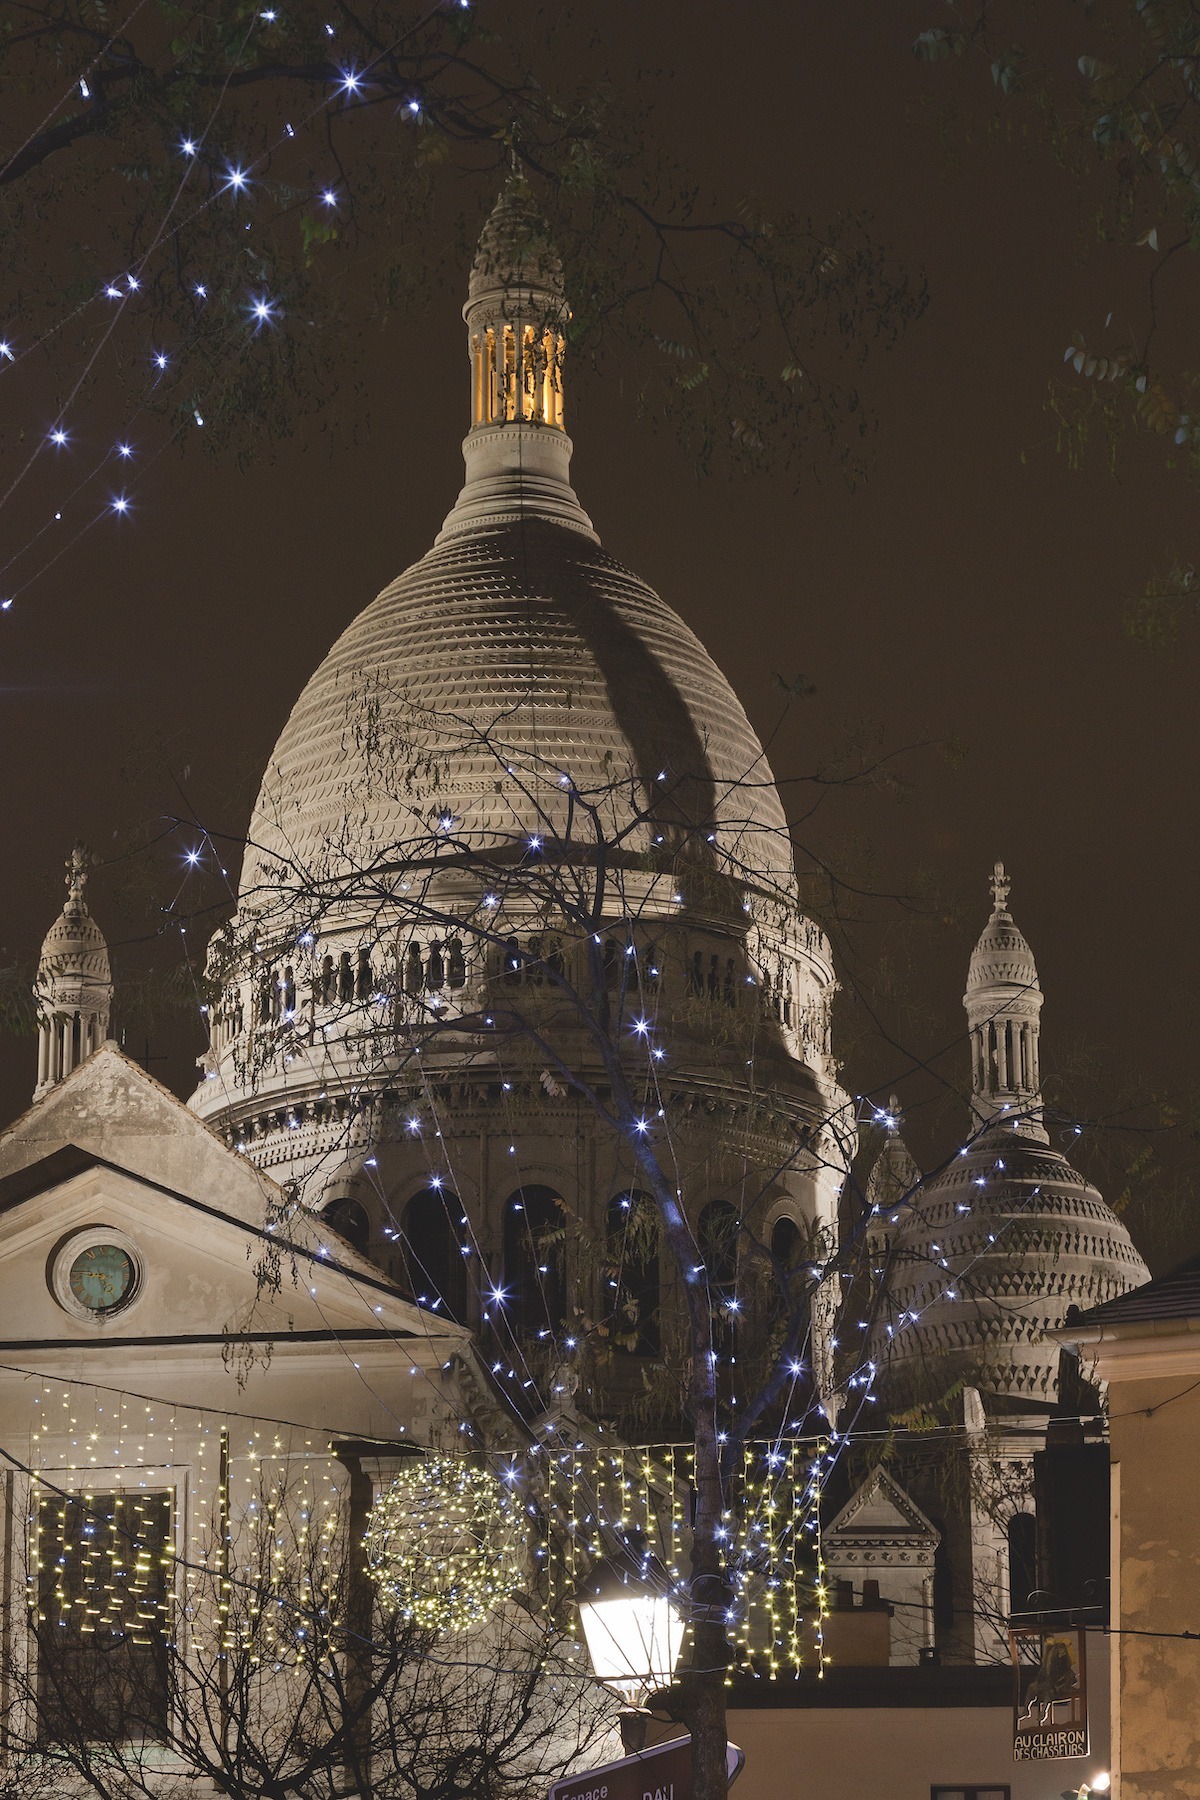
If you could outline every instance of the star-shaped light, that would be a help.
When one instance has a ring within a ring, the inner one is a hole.
[[[69,441],[69,435],[66,430],[59,426],[55,426],[49,433],[49,439],[56,447],[61,448],[66,446]]]
[[[130,501],[124,493],[112,496],[110,502],[110,508],[117,516],[126,516],[130,510]]]
[[[248,309],[257,331],[264,326],[275,322],[279,311],[277,303],[265,295],[251,296]]]
[[[224,184],[225,191],[232,190],[239,193],[245,190],[248,185],[248,176],[242,168],[237,166],[231,166],[227,168]]]

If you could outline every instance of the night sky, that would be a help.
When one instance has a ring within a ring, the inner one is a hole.
[[[905,791],[828,789],[800,842],[890,900],[862,901],[848,976],[876,999],[894,1042],[870,1036],[861,1008],[845,1020],[848,1086],[902,1092],[918,1155],[946,1149],[962,1118],[937,1097],[967,1073],[961,997],[969,948],[987,916],[990,865],[1002,856],[1013,878],[1012,909],[1035,950],[1044,988],[1043,1061],[1086,1115],[1124,1109],[1133,1093],[1186,1100],[1192,1089],[1197,943],[1195,636],[1155,654],[1129,640],[1123,610],[1149,577],[1194,545],[1195,494],[1153,440],[1129,444],[1116,480],[1098,451],[1078,474],[1057,454],[1045,394],[1074,328],[1097,332],[1110,309],[1139,325],[1147,253],[1088,243],[1088,195],[1039,146],[989,137],[987,69],[918,65],[910,44],[941,8],[870,0],[790,0],[737,7],[609,0],[588,19],[612,74],[647,96],[659,131],[725,209],[753,194],[769,209],[868,207],[876,234],[930,284],[928,311],[862,378],[877,423],[869,479],[851,493],[837,476],[702,480],[668,434],[637,418],[629,384],[567,372],[575,484],[609,551],[652,583],[706,641],[764,736],[775,731],[782,701],[775,672],[816,684],[771,740],[789,816],[812,805],[805,777],[857,730],[887,751],[924,743],[894,764]],[[78,833],[106,857],[137,822],[192,806],[223,830],[243,830],[260,770],[299,690],[336,635],[387,581],[426,549],[459,487],[468,380],[456,291],[370,341],[367,365],[347,373],[345,407],[361,408],[357,447],[332,454],[315,425],[243,470],[194,450],[158,461],[134,518],[97,527],[3,618],[4,880],[0,933],[6,959],[31,957],[61,902],[61,859]],[[96,875],[92,898],[121,972],[145,965],[147,922],[124,863]],[[183,1093],[201,1035],[165,1020],[128,1047]],[[35,1048],[12,1040],[0,1047],[0,1115],[15,1115],[32,1089]],[[0,527],[14,543],[60,496],[50,469]],[[1097,1171],[1133,1149],[1108,1121],[1079,1151]],[[1162,1140],[1167,1161],[1186,1170],[1188,1132]]]

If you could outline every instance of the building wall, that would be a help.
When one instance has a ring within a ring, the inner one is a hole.
[[[825,1800],[930,1800],[931,1786],[1009,1787],[1012,1800],[1056,1800],[1107,1768],[1109,1739],[1103,1639],[1094,1635],[1089,1645],[1093,1683],[1090,1696],[1092,1753],[1089,1758],[1037,1763],[1014,1763],[1012,1749],[1012,1711],[1010,1706],[866,1706],[730,1709],[729,1738],[745,1751],[746,1763],[735,1789],[736,1800],[776,1800],[799,1793]]]
[[[1111,1444],[1118,1518],[1119,1566],[1114,1606],[1122,1631],[1116,1653],[1121,1725],[1121,1800],[1162,1800],[1200,1795],[1200,1641],[1133,1634],[1200,1631],[1200,1386],[1186,1391],[1195,1374],[1174,1373],[1156,1379],[1114,1382],[1111,1388]]]

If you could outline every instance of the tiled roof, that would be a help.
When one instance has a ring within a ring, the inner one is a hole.
[[[1068,1324],[1102,1325],[1173,1319],[1200,1318],[1200,1254],[1186,1261],[1173,1270],[1131,1291],[1068,1319]]]

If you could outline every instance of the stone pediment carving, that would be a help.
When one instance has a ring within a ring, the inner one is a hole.
[[[940,1541],[940,1533],[905,1491],[884,1468],[878,1467],[867,1479],[825,1529],[823,1539],[827,1560],[839,1549],[866,1548],[881,1550],[903,1546],[932,1553]]]

